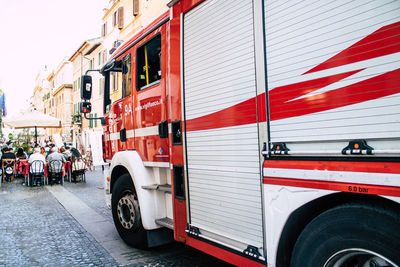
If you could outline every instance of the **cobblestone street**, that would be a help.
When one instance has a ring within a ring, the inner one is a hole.
[[[17,178],[13,184],[5,183],[0,188],[0,266],[141,266],[230,266],[210,256],[179,243],[175,243],[147,250],[139,250],[126,246],[119,237],[113,225],[111,211],[105,206],[104,193],[102,188],[103,180],[101,170],[87,172],[87,184],[81,183],[71,184],[66,182],[63,188],[61,185],[29,188],[23,185],[23,179]]]

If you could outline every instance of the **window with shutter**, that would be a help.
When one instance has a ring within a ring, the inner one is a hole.
[[[107,35],[107,22],[105,22],[102,27],[102,37],[103,37]]]
[[[124,22],[124,15],[123,11],[124,9],[123,7],[119,7],[118,12],[118,28],[121,29],[123,28]]]
[[[117,12],[116,10],[113,14],[112,21],[112,26],[114,27],[117,23]]]
[[[133,15],[135,16],[139,14],[139,0],[133,0]]]
[[[89,128],[93,128],[93,120],[89,120]],[[88,116],[91,118],[94,116],[91,114]]]
[[[103,52],[103,64],[106,62],[107,58],[107,50],[106,48]]]

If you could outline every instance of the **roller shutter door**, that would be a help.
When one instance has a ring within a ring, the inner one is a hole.
[[[256,89],[254,59],[253,4],[251,0],[224,1],[210,0],[204,2],[184,15],[184,35],[183,47],[184,59],[184,93],[185,119],[187,123],[186,141],[187,171],[189,187],[190,225],[199,228],[202,235],[242,251],[250,245],[258,248],[262,254],[263,240],[259,146],[257,125],[255,116],[257,107],[255,102],[243,103],[256,97]],[[202,123],[191,124],[189,123],[201,119]],[[216,120],[225,124],[223,126],[216,124]],[[239,116],[235,107],[241,111]]]

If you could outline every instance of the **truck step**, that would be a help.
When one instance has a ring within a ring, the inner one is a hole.
[[[165,218],[157,219],[155,220],[156,224],[160,225],[173,230],[173,220],[167,217],[163,217]]]
[[[171,193],[172,189],[171,191],[171,185],[167,184],[152,184],[154,185],[150,185],[142,186],[142,189],[149,190],[155,190],[162,191],[167,193]]]

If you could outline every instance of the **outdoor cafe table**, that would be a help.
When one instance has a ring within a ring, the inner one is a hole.
[[[23,169],[22,174],[25,176],[23,177],[28,177],[29,173],[29,165],[27,160],[23,160],[21,165],[20,166],[22,165]],[[67,173],[69,177],[70,176],[71,164],[71,162],[70,161],[66,161],[63,166],[63,178]],[[48,163],[46,163],[44,167],[44,174],[47,179],[48,177]]]
[[[28,160],[24,159],[19,159],[16,166],[16,173],[21,173],[25,178],[28,174],[29,169]]]
[[[65,173],[63,176],[67,175],[67,178],[70,183],[71,181],[71,167],[72,163],[71,161],[67,161],[64,163],[64,167]]]

